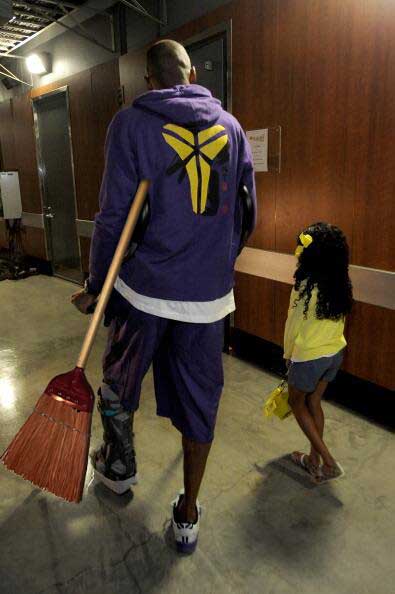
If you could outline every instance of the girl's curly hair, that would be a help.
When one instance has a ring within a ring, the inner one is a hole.
[[[313,289],[316,285],[318,291],[316,313],[317,319],[329,319],[337,321],[342,318],[351,311],[353,299],[352,294],[352,286],[349,276],[349,250],[346,238],[342,231],[337,227],[324,222],[318,222],[305,229],[303,233],[311,235],[313,242],[299,255],[298,266],[294,274],[296,291],[300,291],[297,301],[304,299],[304,314],[306,318]],[[299,238],[298,245],[302,245]]]

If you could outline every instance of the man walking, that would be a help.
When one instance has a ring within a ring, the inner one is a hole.
[[[150,220],[142,241],[132,257],[122,265],[107,313],[110,323],[109,337],[104,359],[104,380],[99,392],[99,406],[104,428],[104,443],[92,458],[96,476],[117,493],[122,493],[137,481],[136,464],[132,430],[133,413],[138,408],[142,381],[152,362],[158,414],[169,418],[182,435],[184,458],[184,492],[178,495],[173,505],[173,527],[177,546],[181,552],[192,552],[196,547],[199,528],[200,508],[197,498],[213,437],[218,407],[223,385],[222,355],[224,318],[235,309],[233,293],[234,266],[240,244],[242,215],[238,192],[244,184],[249,191],[255,208],[255,192],[250,149],[240,125],[205,88],[196,85],[196,74],[184,47],[170,39],[152,45],[147,55],[147,83],[150,91],[137,99],[132,106],[119,112],[109,127],[106,144],[106,161],[100,196],[100,212],[96,217],[90,257],[90,274],[84,290],[71,299],[85,313],[100,292],[139,181],[144,178],[151,180],[149,196]]]

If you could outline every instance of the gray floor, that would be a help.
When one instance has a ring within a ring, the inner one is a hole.
[[[137,443],[141,482],[129,497],[117,498],[91,482],[88,470],[85,498],[79,506],[63,503],[0,467],[0,591],[5,594],[106,594],[163,592],[168,593],[243,593],[290,594],[295,592],[329,594],[389,594],[394,591],[395,510],[394,441],[391,433],[327,403],[327,441],[348,471],[347,478],[333,485],[316,488],[285,459],[288,451],[304,447],[305,441],[292,419],[283,423],[265,422],[261,413],[262,398],[279,380],[234,358],[225,355],[226,383],[215,440],[201,496],[204,512],[199,549],[193,557],[181,558],[176,555],[169,533],[169,504],[181,484],[181,458],[179,437],[165,420],[156,418],[151,375],[146,378],[141,407],[136,419]],[[16,282],[0,282],[0,450],[5,448],[52,376],[73,366],[87,322],[67,303],[75,285],[56,279],[38,277]],[[100,358],[105,334],[101,332],[88,367],[88,377],[95,387],[100,380]],[[95,414],[92,446],[100,442],[100,427]]]

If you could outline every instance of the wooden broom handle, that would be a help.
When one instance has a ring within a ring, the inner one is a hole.
[[[106,307],[123,261],[125,253],[129,246],[131,238],[137,222],[145,200],[150,184],[150,180],[142,180],[139,185],[133,201],[123,230],[121,235],[112,261],[109,269],[90,324],[86,334],[84,340],[77,362],[77,367],[83,369],[85,368],[92,347]]]

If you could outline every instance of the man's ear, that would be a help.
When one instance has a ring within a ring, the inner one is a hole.
[[[193,65],[190,71],[189,80],[190,84],[195,84],[197,80],[197,76],[196,69]]]

